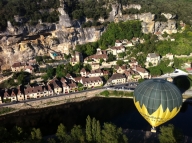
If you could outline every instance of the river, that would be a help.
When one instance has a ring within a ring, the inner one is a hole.
[[[5,126],[3,127],[11,128],[16,125],[21,127],[25,129],[30,129],[34,127],[40,128],[44,136],[56,133],[58,124],[62,123],[66,126],[69,131],[72,128],[74,124],[78,125],[85,126],[86,117],[89,115],[92,117],[94,117],[102,123],[105,122],[111,122],[124,129],[129,128],[129,129],[138,130],[150,131],[151,126],[147,123],[137,111],[135,107],[132,99],[114,98],[106,98],[96,97],[89,100],[79,102],[71,103],[44,108],[40,109],[36,109],[22,110],[16,113],[8,114],[9,115],[0,116],[0,126]],[[188,136],[192,136],[192,131],[191,133],[192,125],[192,105],[190,104],[184,103],[181,110],[177,116],[173,119],[163,125],[171,123],[176,127],[182,130],[184,134]]]

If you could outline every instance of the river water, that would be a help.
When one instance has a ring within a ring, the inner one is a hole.
[[[57,127],[60,123],[63,123],[69,131],[75,124],[85,127],[85,122],[88,115],[95,118],[100,121],[101,125],[104,122],[111,122],[124,129],[129,128],[129,129],[138,130],[150,131],[151,126],[142,117],[138,112],[135,107],[132,99],[114,98],[103,98],[97,97],[86,101],[77,102],[54,106],[55,107],[49,107],[41,109],[37,109],[23,110],[16,113],[8,114],[10,115],[5,115],[0,117],[0,126],[5,126],[3,127],[11,128],[16,125],[21,127],[25,129],[30,129],[34,127],[40,128],[44,136],[56,133]],[[173,119],[162,125],[172,124],[176,127],[182,130],[184,134],[188,136],[192,136],[192,131],[191,133],[192,125],[192,105],[190,104],[184,103],[181,110],[177,116]]]

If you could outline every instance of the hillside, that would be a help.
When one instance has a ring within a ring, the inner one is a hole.
[[[166,21],[166,18],[160,13],[168,13],[172,14],[174,18],[178,21],[183,20],[185,23],[190,24],[192,23],[192,0],[171,0],[168,2],[165,0],[153,0],[149,1],[145,0],[101,0],[98,1],[94,0],[38,0],[0,0],[0,31],[5,30],[7,26],[7,21],[10,21],[14,25],[22,25],[28,23],[33,25],[38,23],[41,18],[41,22],[48,22],[50,23],[59,21],[59,14],[58,10],[59,6],[64,5],[66,13],[70,16],[71,19],[79,19],[84,23],[86,18],[93,18],[93,22],[84,25],[89,27],[89,26],[93,25],[95,26],[100,25],[101,22],[97,22],[99,18],[103,18],[105,21],[109,16],[109,14],[112,10],[112,5],[119,3],[119,8],[122,12],[122,14],[139,14],[149,12],[155,14],[155,21]],[[137,6],[141,4],[141,9]],[[136,4],[135,7],[133,4]]]

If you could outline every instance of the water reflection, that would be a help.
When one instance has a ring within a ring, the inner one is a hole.
[[[30,128],[35,127],[41,128],[43,135],[46,135],[55,133],[59,124],[59,123],[63,123],[69,130],[74,124],[79,124],[85,126],[86,117],[89,115],[92,117],[94,117],[102,122],[112,122],[121,127],[126,128],[138,130],[150,130],[150,126],[147,121],[146,122],[138,112],[135,107],[132,99],[105,98],[97,98],[99,97],[88,100],[76,103],[70,103],[42,109],[36,109],[24,110],[8,115],[0,117],[0,126],[4,126],[10,128],[16,125],[25,128]],[[162,125],[165,125],[171,123],[177,127],[183,130],[186,135],[192,136],[192,132],[189,131],[192,127],[192,121],[191,123],[192,116],[191,112],[192,110],[192,106],[185,103],[182,108],[179,114],[173,119],[167,123]]]

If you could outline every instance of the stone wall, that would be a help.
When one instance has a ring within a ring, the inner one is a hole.
[[[21,103],[13,104],[5,106],[4,107],[14,108],[19,110],[20,109],[38,108],[42,108],[50,106],[58,105],[59,104],[63,104],[71,101],[75,102],[74,101],[86,100],[87,98],[91,98],[96,96],[98,94],[104,90],[105,89],[95,89],[97,90],[82,92],[71,94],[65,94],[62,96],[55,96],[55,97],[53,96],[52,98],[44,99],[43,98],[39,100],[34,101],[26,100],[26,102],[25,103]]]

